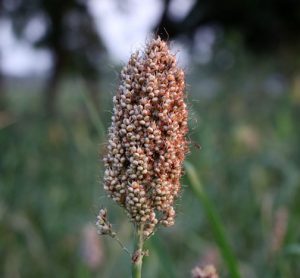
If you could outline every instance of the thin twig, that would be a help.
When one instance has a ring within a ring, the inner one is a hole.
[[[111,236],[115,241],[116,239],[116,241],[125,252],[131,256],[132,256],[132,255],[129,250],[125,247],[121,240],[115,235],[113,237],[111,234]]]

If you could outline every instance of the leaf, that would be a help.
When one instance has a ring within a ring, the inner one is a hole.
[[[201,182],[196,172],[196,170],[192,164],[188,162],[185,162],[185,167],[188,178],[191,183],[191,188],[196,196],[203,207],[206,215],[209,221],[216,241],[219,249],[224,261],[227,266],[231,278],[239,278],[241,277],[239,273],[238,264],[226,236],[225,232],[224,227],[218,214],[214,206],[205,192]]]

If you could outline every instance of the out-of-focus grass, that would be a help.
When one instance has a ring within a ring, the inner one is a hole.
[[[240,276],[237,261],[228,242],[223,226],[222,222],[217,212],[215,211],[214,206],[205,192],[198,176],[195,169],[191,163],[186,162],[185,167],[190,184],[190,186],[195,196],[203,206],[205,213],[205,215],[210,223],[211,229],[214,235],[214,238],[219,247],[220,252],[222,255],[223,259],[227,266],[230,274],[230,277],[235,278],[239,278]]]
[[[111,79],[106,78],[101,89],[101,110],[98,117],[83,87],[77,82],[65,83],[59,105],[59,117],[54,120],[45,120],[40,104],[41,96],[29,89],[11,87],[9,93],[9,114],[0,116],[0,252],[0,277],[130,277],[130,258],[120,250],[117,244],[109,239],[103,238],[99,241],[91,236],[83,237],[83,231],[93,223],[100,206],[108,207],[113,224],[127,246],[131,249],[130,228],[125,213],[104,196],[101,184],[102,165],[99,160],[105,143],[104,131],[108,128],[111,115],[111,98],[113,90]],[[284,277],[291,278],[300,276],[299,256],[300,232],[300,189],[300,163],[299,88],[293,86],[290,81],[282,80],[267,69],[241,68],[223,72],[193,71],[188,80],[188,100],[190,108],[191,148],[188,160],[201,175],[202,184],[210,198],[214,209],[220,214],[223,229],[228,237],[231,251],[236,257],[242,277]],[[167,229],[162,228],[147,244],[151,255],[145,259],[144,277],[189,277],[191,269],[199,263],[212,262],[217,266],[222,277],[232,277],[217,248],[214,234],[206,214],[191,188],[189,179],[183,177],[183,193],[177,203],[178,216],[174,227]],[[90,250],[88,258],[84,249],[86,245],[95,247],[98,251]],[[91,260],[97,261],[91,267]]]

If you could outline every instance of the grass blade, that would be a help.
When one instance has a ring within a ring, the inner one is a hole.
[[[103,124],[100,118],[100,116],[97,110],[90,97],[83,91],[81,91],[81,94],[86,105],[88,113],[89,113],[90,119],[93,125],[96,129],[99,136],[101,143],[104,139],[105,135],[105,129]]]
[[[220,252],[222,255],[224,261],[227,266],[231,278],[240,278],[237,261],[228,242],[223,225],[219,216],[208,196],[206,194],[199,178],[194,167],[191,163],[186,162],[185,165],[186,172],[191,184],[191,188],[198,199],[201,203],[205,211],[207,217],[211,225],[212,230],[219,248]]]

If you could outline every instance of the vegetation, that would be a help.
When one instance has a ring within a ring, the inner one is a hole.
[[[144,277],[188,277],[192,268],[200,262],[210,261],[216,265],[221,277],[235,277],[231,274],[237,265],[242,277],[298,277],[300,273],[299,260],[300,253],[299,194],[300,177],[299,170],[300,163],[299,92],[298,81],[288,82],[266,67],[237,64],[229,70],[224,71],[196,68],[188,75],[188,89],[190,116],[191,151],[188,157],[187,175],[183,178],[184,190],[177,207],[178,214],[175,226],[167,229],[161,228],[158,235],[145,244],[151,255],[144,260]],[[85,86],[78,81],[64,81],[59,106],[60,116],[51,120],[44,118],[39,104],[41,96],[34,87],[18,87],[14,81],[8,88],[8,112],[2,112],[0,118],[0,273],[2,277],[107,277],[130,277],[129,257],[114,243],[105,238],[86,236],[85,230],[94,225],[100,203],[109,208],[111,221],[130,251],[130,228],[125,213],[106,198],[102,188],[102,163],[98,160],[103,154],[103,148],[111,115],[113,84],[116,77],[106,76],[101,91],[108,93],[101,95],[101,110],[99,116],[85,91]],[[204,198],[195,193],[194,189],[200,182],[205,193]],[[190,169],[197,174],[196,185],[190,177]],[[93,248],[86,252],[86,247],[92,239]],[[223,235],[227,243],[222,245]],[[214,224],[216,214],[219,222]]]

